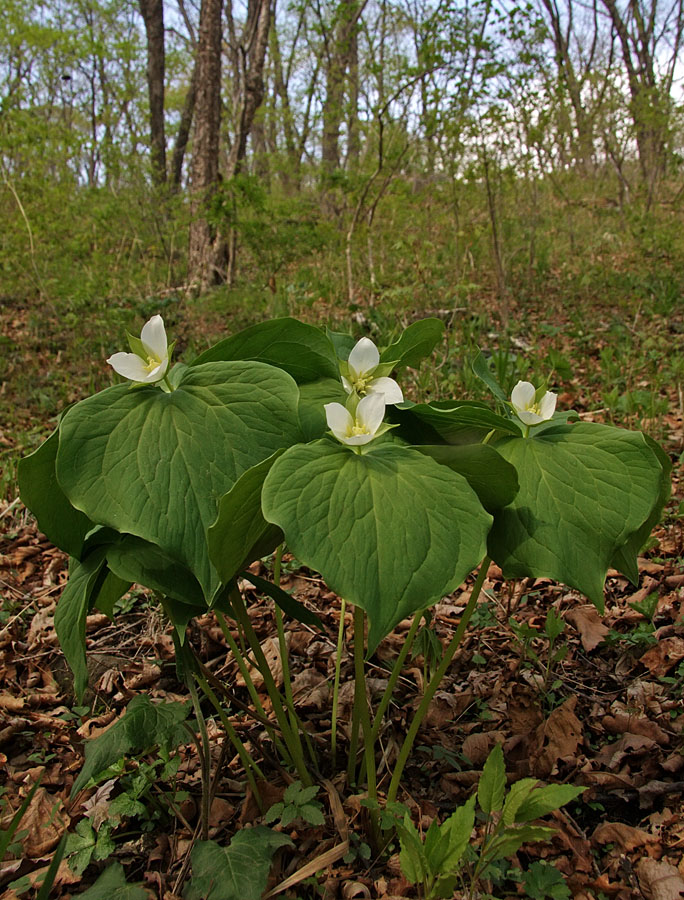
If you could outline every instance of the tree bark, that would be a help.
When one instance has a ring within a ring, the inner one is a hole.
[[[221,271],[215,248],[216,229],[207,220],[207,205],[216,189],[219,177],[218,166],[220,119],[221,49],[223,0],[202,0],[201,8],[196,69],[195,124],[191,170],[191,221],[189,238],[188,277],[190,284],[202,290],[221,280]]]
[[[149,102],[150,128],[150,144],[153,179],[158,184],[163,184],[166,180],[166,148],[164,114],[165,61],[163,0],[139,0],[139,8],[144,21],[147,43],[147,78]]]

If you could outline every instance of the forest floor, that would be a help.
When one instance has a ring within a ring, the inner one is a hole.
[[[509,782],[524,777],[587,787],[582,797],[552,815],[553,836],[546,842],[525,846],[478,889],[498,898],[569,896],[566,891],[522,879],[536,861],[550,863],[563,875],[570,896],[584,900],[672,900],[684,895],[684,527],[683,421],[681,387],[666,380],[654,388],[666,411],[655,421],[642,414],[640,423],[662,443],[674,462],[672,499],[639,563],[641,584],[634,586],[616,572],[608,573],[604,618],[579,593],[544,579],[505,582],[492,564],[472,626],[434,701],[404,777],[402,800],[423,830],[467,799],[494,744],[502,742]],[[67,577],[68,559],[42,536],[7,482],[7,498],[0,506],[0,584],[3,599],[0,623],[0,825],[5,828],[33,785],[41,779],[0,868],[2,898],[34,897],[64,831],[82,836],[81,848],[60,863],[51,897],[78,895],[114,860],[123,864],[128,882],[142,884],[151,897],[172,899],[182,894],[190,850],[198,835],[201,766],[193,742],[179,748],[175,765],[154,754],[130,759],[101,786],[69,796],[83,760],[84,744],[118,719],[134,696],[144,692],[154,699],[187,700],[186,691],[176,679],[171,631],[151,595],[136,589],[122,601],[115,623],[99,613],[88,616],[87,631],[91,691],[82,706],[75,705],[69,675],[54,631],[54,610]],[[347,786],[341,764],[334,769],[327,760],[318,796],[326,822],[313,826],[299,819],[284,829],[295,845],[274,857],[269,897],[416,897],[416,889],[403,877],[396,846],[377,859],[367,852],[361,794]],[[324,634],[293,621],[287,630],[296,708],[317,743],[329,744],[333,669],[341,602],[316,575],[287,557],[283,585],[323,619]],[[588,419],[602,420],[607,382],[596,379],[601,340],[610,347],[611,330],[564,339],[564,322],[557,317],[555,334],[531,333],[529,318],[518,329],[542,361],[552,349],[573,364],[562,401]],[[219,725],[210,720],[214,792],[210,815],[210,837],[224,844],[239,828],[264,821]],[[407,662],[383,731],[380,794],[433,660],[428,651]],[[213,615],[192,622],[188,637],[208,668],[228,684],[245,706],[250,701]],[[0,439],[10,449],[27,445],[26,433],[47,434],[55,421],[34,392],[32,402],[9,386],[1,401],[15,410]],[[262,751],[268,780],[262,787],[266,807],[279,801],[292,777],[277,764],[250,714],[233,705],[230,721],[252,747]],[[406,621],[381,644],[371,661],[371,693],[380,692],[409,627]],[[431,627],[442,646],[452,632],[467,601],[467,586],[434,606]],[[274,641],[275,625],[269,601],[251,591],[250,616],[266,648]],[[681,345],[681,331],[656,318],[644,332],[661,341],[659,365]],[[145,808],[115,821],[107,819],[112,798],[137,789]],[[71,395],[60,387],[62,400],[73,400],[94,388],[87,358],[70,375]],[[58,352],[41,339],[26,351],[45,372]],[[352,659],[344,656],[341,705],[343,734],[353,676]],[[551,608],[559,615],[564,629],[552,646],[545,627]],[[17,311],[3,323],[9,329],[22,330]],[[623,418],[633,428],[634,408],[624,407]],[[200,331],[203,322],[188,316],[188,328]],[[147,787],[132,787],[140,774]],[[652,387],[647,374],[638,388]],[[351,616],[344,623],[351,640]]]

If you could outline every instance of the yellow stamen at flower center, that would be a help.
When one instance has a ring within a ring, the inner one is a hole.
[[[149,355],[146,364],[144,364],[144,369],[148,374],[160,366],[162,361],[157,357]]]
[[[369,386],[373,379],[373,375],[359,375],[353,383],[354,390],[356,391],[357,395],[361,396],[366,395]]]
[[[366,426],[358,424],[358,422],[356,422],[347,428],[346,437],[352,437],[366,434],[370,434],[370,432]]]

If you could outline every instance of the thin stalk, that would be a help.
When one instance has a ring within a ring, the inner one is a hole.
[[[289,653],[285,633],[282,611],[274,600],[274,614],[277,630],[280,656],[282,667],[286,706],[293,731],[299,729],[299,724],[294,704],[291,681],[289,662]],[[280,544],[274,555],[273,578],[275,586],[280,587],[281,564],[284,544]]]
[[[265,781],[263,773],[257,763],[251,756],[227,716],[220,702],[204,677],[200,672],[194,674],[203,692],[215,708],[218,714],[228,738],[234,746],[243,765],[244,770],[260,809],[262,809],[262,802],[256,780],[255,775]]]
[[[342,598],[341,603],[340,620],[338,632],[332,704],[331,729],[331,750],[333,770],[335,772],[337,742],[337,729],[338,715],[340,678],[341,668],[341,660],[344,638],[344,631],[346,607],[346,601]]]
[[[354,610],[354,653],[355,687],[361,686],[361,690],[355,690],[355,705],[359,705],[359,717],[361,726],[363,730],[365,763],[367,778],[369,800],[377,801],[376,767],[375,756],[375,745],[372,738],[369,710],[365,687],[365,673],[364,669],[365,655],[365,615],[362,607],[356,606]],[[377,849],[379,841],[379,811],[371,808],[370,812],[371,830],[371,839]]]
[[[268,717],[261,702],[259,695],[250,673],[244,657],[231,633],[224,615],[216,609],[215,614],[227,643],[237,663],[238,667],[256,711],[279,753],[291,764],[291,760],[284,745],[269,722]]]
[[[410,651],[421,622],[423,614],[421,610],[415,615],[405,641],[394,663],[388,683],[375,716],[371,733],[371,740],[375,743],[381,729],[384,715],[388,707],[403,667],[404,662]]]
[[[209,737],[196,688],[192,680],[192,676],[188,675],[187,684],[190,694],[201,737],[202,751],[200,758],[202,778],[201,812],[200,816],[201,826],[201,840],[208,840],[209,818],[209,811],[210,807],[209,798],[211,771],[211,749]]]
[[[306,765],[299,730],[291,727],[288,717],[283,706],[281,697],[257,636],[252,626],[242,597],[239,591],[235,591],[232,595],[233,604],[237,618],[250,645],[260,671],[264,680],[264,684],[271,700],[275,714],[290,755],[296,768],[302,783],[309,787],[313,783]]]
[[[387,803],[395,801],[404,768],[407,762],[419,729],[427,713],[430,704],[461,642],[469,621],[475,609],[486,576],[490,561],[489,557],[485,556],[483,560],[470,597],[455,633],[446,650],[440,663],[426,688],[421,702],[414,716],[413,720],[402,745],[394,770],[388,791],[387,798]]]

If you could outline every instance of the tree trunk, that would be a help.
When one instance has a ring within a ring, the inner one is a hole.
[[[139,8],[144,21],[147,41],[147,78],[150,113],[150,144],[153,179],[158,184],[163,184],[166,180],[166,149],[164,115],[165,61],[163,0],[139,0]]]
[[[173,188],[176,192],[181,186],[183,164],[191,127],[193,118],[196,98],[196,84],[197,64],[195,63],[190,83],[184,103],[173,153],[171,168],[171,175]]]
[[[200,18],[196,71],[195,124],[191,170],[191,208],[192,218],[189,238],[188,277],[190,284],[203,290],[221,280],[221,272],[215,249],[216,230],[206,219],[207,205],[218,184],[218,165],[220,116],[222,9],[224,0],[202,0]]]

